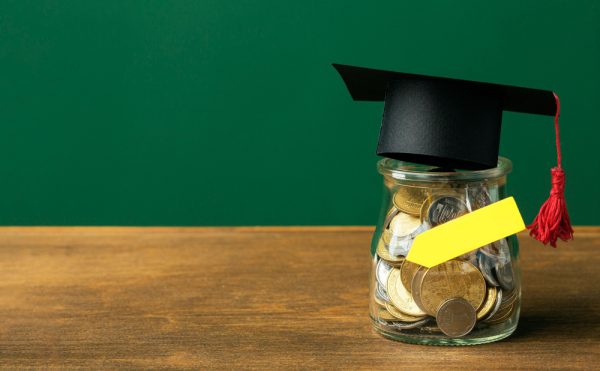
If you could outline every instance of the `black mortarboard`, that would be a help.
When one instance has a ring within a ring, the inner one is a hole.
[[[496,167],[498,155],[501,126],[502,110],[554,116],[557,110],[555,99],[551,91],[487,83],[420,75],[333,64],[343,79],[353,99],[363,101],[385,101],[384,110],[377,150],[378,155],[401,160],[443,167],[477,170]]]

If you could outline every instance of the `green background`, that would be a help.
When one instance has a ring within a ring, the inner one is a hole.
[[[596,1],[397,1],[382,2],[344,1],[78,1],[0,1],[0,225],[261,225],[374,224],[377,220],[382,185],[375,167],[375,151],[383,104],[352,102],[331,62],[551,89],[560,93],[563,109],[561,120],[568,200],[573,224],[600,224],[599,186],[600,182],[600,3]],[[529,222],[549,192],[549,170],[555,163],[552,117],[505,113],[500,153],[514,160],[514,171],[508,185]]]

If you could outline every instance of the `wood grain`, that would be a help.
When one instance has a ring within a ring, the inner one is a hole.
[[[424,369],[597,368],[600,360],[600,305],[599,276],[600,227],[577,228],[576,240],[555,250],[522,236],[523,304],[521,321],[517,332],[505,341],[476,347],[435,347],[408,345],[384,339],[371,330],[368,315],[368,292],[370,227],[164,228],[0,228],[0,367],[5,368],[153,368],[370,369]]]

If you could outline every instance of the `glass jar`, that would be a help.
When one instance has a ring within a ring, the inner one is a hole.
[[[487,343],[505,338],[516,330],[520,308],[520,274],[517,235],[505,238],[429,269],[404,260],[416,235],[452,219],[507,197],[506,188],[506,176],[513,164],[507,159],[500,156],[497,167],[479,171],[458,171],[404,162],[386,158],[378,161],[378,169],[384,178],[384,192],[381,212],[371,247],[372,263],[370,293],[370,316],[375,330],[386,337],[404,342],[435,345],[467,345]]]

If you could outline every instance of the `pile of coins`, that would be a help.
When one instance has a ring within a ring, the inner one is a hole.
[[[435,188],[412,186],[399,186],[393,196],[393,205],[388,212],[384,221],[383,230],[376,249],[375,282],[373,293],[373,316],[381,327],[388,331],[418,330],[422,333],[441,333],[454,338],[467,335],[477,326],[482,327],[500,324],[509,319],[517,308],[519,293],[516,287],[508,239],[503,239],[431,268],[427,268],[405,260],[415,238],[418,234],[458,217],[497,201],[497,195],[490,196],[489,186],[482,183],[444,188]]]

